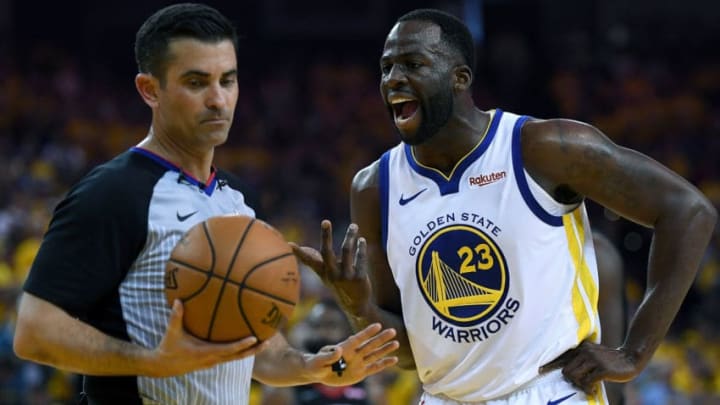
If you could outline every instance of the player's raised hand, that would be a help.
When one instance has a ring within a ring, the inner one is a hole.
[[[321,224],[321,245],[320,252],[310,247],[302,247],[291,243],[295,255],[305,264],[314,270],[324,282],[335,291],[342,305],[346,308],[356,308],[364,305],[369,301],[372,294],[371,284],[368,274],[367,245],[365,239],[358,236],[358,227],[355,223],[349,225],[342,244],[340,258],[336,256],[333,245],[332,226],[330,220],[323,220]]]
[[[600,344],[584,341],[577,347],[564,353],[554,360],[540,368],[539,372],[542,373],[556,369],[561,368],[564,376],[567,380],[588,394],[593,394],[597,388],[597,382],[604,380],[615,382],[628,382],[640,373],[641,368],[636,363],[631,355],[622,349],[608,347]]]
[[[393,329],[382,330],[381,324],[375,323],[335,345],[323,347],[315,354],[306,359],[306,366],[313,379],[326,385],[337,386],[345,386],[354,384],[397,363],[398,357],[388,355],[398,349],[399,343],[394,338],[397,332]]]
[[[150,369],[146,374],[153,377],[164,377],[178,375],[201,369],[208,368],[223,362],[244,358],[255,354],[265,349],[268,345],[267,341],[258,344],[257,338],[251,336],[235,342],[225,343],[210,343],[194,337],[183,329],[183,307],[180,300],[175,300],[172,309],[165,335],[158,346],[151,353]]]

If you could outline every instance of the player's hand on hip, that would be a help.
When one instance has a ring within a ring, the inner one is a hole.
[[[253,355],[267,348],[267,341],[259,344],[256,337],[248,337],[238,341],[227,343],[213,343],[201,340],[187,333],[183,327],[183,307],[180,300],[175,300],[173,305],[166,332],[160,343],[151,353],[153,367],[148,374],[154,377],[162,377],[178,375],[201,369],[208,368],[223,362],[240,359]]]
[[[374,323],[336,345],[323,347],[315,354],[306,359],[306,366],[314,379],[326,385],[337,386],[344,386],[354,384],[393,365],[397,364],[399,358],[388,355],[398,349],[399,343],[394,338],[397,332],[393,329],[383,329],[380,324]]]
[[[327,285],[336,291],[338,297],[344,307],[355,307],[364,305],[371,298],[371,286],[368,274],[367,245],[365,239],[358,236],[358,227],[355,223],[349,225],[342,244],[340,259],[336,256],[333,245],[332,226],[330,220],[323,220],[321,224],[321,247],[320,252],[310,247],[301,247],[291,243],[293,251],[300,260],[315,271],[323,281]]]
[[[569,350],[540,368],[539,372],[542,373],[556,369],[561,368],[564,376],[571,383],[589,394],[594,394],[598,386],[598,381],[627,382],[637,376],[641,371],[631,354],[620,348],[613,348],[587,341],[583,341],[578,347]]]

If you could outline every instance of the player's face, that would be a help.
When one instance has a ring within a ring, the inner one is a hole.
[[[189,147],[197,146],[201,147],[216,146],[225,142],[231,125],[238,96],[236,53],[232,41],[228,40],[212,43],[189,39],[172,40],[169,46],[169,56],[165,74],[165,83],[159,87],[157,108],[155,122],[156,130],[160,130],[167,134],[169,138],[185,144]]]
[[[402,140],[406,143],[413,145],[421,144],[440,130],[449,120],[453,112],[454,100],[451,62],[453,59],[442,40],[440,27],[431,23],[420,21],[409,21],[396,24],[388,35],[380,62],[382,78],[380,87],[382,96]]]

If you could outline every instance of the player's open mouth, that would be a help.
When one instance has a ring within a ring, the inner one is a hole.
[[[395,123],[399,130],[404,131],[413,130],[419,122],[420,114],[419,103],[417,100],[407,97],[394,97],[389,100],[394,116]]]

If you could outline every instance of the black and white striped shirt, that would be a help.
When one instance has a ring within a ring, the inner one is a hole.
[[[95,168],[72,189],[57,207],[24,287],[27,292],[55,304],[69,313],[105,333],[150,348],[156,348],[164,334],[170,312],[164,293],[164,277],[165,263],[176,243],[191,226],[213,216],[228,214],[256,215],[248,205],[241,187],[233,177],[222,171],[214,171],[205,184],[184,173],[179,167],[144,149],[133,148],[108,162]],[[170,378],[85,376],[84,390],[96,403],[193,404],[244,404],[248,402],[254,358],[224,363],[213,368]]]

